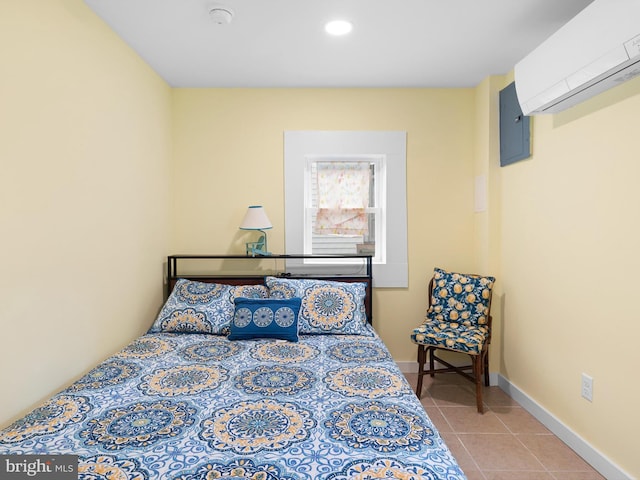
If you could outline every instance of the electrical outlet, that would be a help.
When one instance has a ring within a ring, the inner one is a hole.
[[[581,393],[582,397],[591,402],[593,401],[593,378],[586,374],[582,372],[582,382]]]

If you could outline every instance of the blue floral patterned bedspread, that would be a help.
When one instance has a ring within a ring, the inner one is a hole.
[[[466,478],[376,333],[371,336],[323,335],[303,335],[298,343],[270,340],[230,341],[222,336],[160,333],[144,335],[41,406],[0,433],[0,454],[79,454],[79,477],[85,479],[204,479],[244,478],[256,480],[351,479],[393,478],[398,479],[462,479]]]

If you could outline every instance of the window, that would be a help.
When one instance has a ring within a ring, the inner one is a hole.
[[[285,131],[285,251],[292,254],[305,253],[322,254],[369,253],[373,255],[374,287],[404,287],[408,286],[406,204],[406,132],[354,131]],[[345,264],[345,273],[353,273],[348,268]],[[330,268],[335,272],[336,267],[334,262]]]
[[[385,206],[385,157],[381,155],[371,155],[343,156],[307,156],[305,165],[304,186],[305,209],[304,230],[304,254],[352,254],[363,253],[373,255],[375,263],[384,263],[386,256],[386,232],[384,218]]]

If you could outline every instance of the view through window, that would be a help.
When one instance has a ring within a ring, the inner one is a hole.
[[[385,155],[361,155],[359,156],[307,156],[305,168],[305,206],[304,249],[305,253],[320,254],[373,254],[375,262],[384,262],[386,249],[384,221],[385,205]]]

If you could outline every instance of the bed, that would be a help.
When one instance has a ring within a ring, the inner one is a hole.
[[[181,277],[175,274],[175,257],[168,257],[168,298],[148,332],[91,370],[88,374],[0,432],[0,455],[78,455],[78,477],[84,479],[212,479],[243,478],[255,480],[350,479],[394,478],[460,480],[465,476],[371,324],[371,282],[370,259],[366,275],[312,278],[292,275]]]

